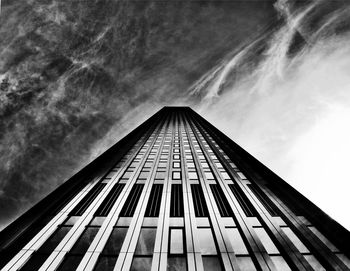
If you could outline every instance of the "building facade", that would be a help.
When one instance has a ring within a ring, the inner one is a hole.
[[[11,270],[165,270],[214,271],[221,270],[349,270],[350,233],[334,221],[308,200],[192,110],[185,107],[165,107],[32,208],[0,233],[0,270]]]

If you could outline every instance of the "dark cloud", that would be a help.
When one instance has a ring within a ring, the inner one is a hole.
[[[223,57],[277,19],[271,1],[114,1],[110,0],[82,1],[27,0],[23,1],[8,1],[3,3],[0,20],[0,78],[1,82],[0,99],[0,214],[0,224],[5,225],[48,193],[119,138],[164,104],[180,103],[195,104],[199,97],[189,96],[187,90],[189,86]]]

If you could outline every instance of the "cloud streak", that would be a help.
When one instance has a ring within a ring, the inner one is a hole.
[[[279,25],[251,42],[239,51],[223,59],[220,64],[194,84],[190,90],[192,94],[202,96],[202,103],[197,107],[200,112],[243,147],[277,173],[317,205],[350,230],[350,221],[345,209],[350,203],[345,191],[349,191],[349,187],[346,167],[350,147],[348,143],[350,113],[350,77],[347,72],[350,66],[350,50],[348,45],[350,40],[350,7],[347,1],[321,1],[299,2],[279,0],[275,6],[281,17]]]
[[[27,0],[23,1],[6,1],[3,5],[0,20],[0,78],[1,82],[0,101],[0,208],[0,224],[4,226],[72,175],[80,168],[114,143],[157,109],[166,104],[195,104],[199,100],[186,92],[190,85],[232,49],[241,45],[246,36],[258,32],[275,13],[270,2],[252,3],[219,1],[208,2],[192,1],[110,1],[106,0],[86,1]]]

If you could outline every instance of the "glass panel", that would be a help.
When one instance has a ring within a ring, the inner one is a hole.
[[[156,228],[141,228],[141,230],[138,241],[137,246],[135,251],[135,255],[152,255],[154,247],[155,238],[156,234]]]
[[[326,270],[313,255],[304,255],[305,258],[313,268],[316,271],[326,271]]]
[[[286,262],[282,256],[270,256],[270,257],[272,261],[276,267],[277,270],[280,271],[291,271],[291,269]]]
[[[99,227],[87,227],[81,236],[75,244],[71,250],[70,253],[75,254],[83,254],[85,253],[92,242],[99,229]]]
[[[187,164],[188,168],[195,168],[195,164],[192,162],[188,162]]]
[[[80,256],[74,255],[68,255],[63,261],[61,265],[59,266],[58,271],[69,271],[76,270],[81,261],[83,257],[83,255],[78,255]]]
[[[214,178],[213,174],[210,172],[204,172],[205,174],[206,179],[209,180],[213,180]]]
[[[229,239],[233,248],[234,253],[236,254],[240,254],[247,255],[248,253],[247,249],[241,236],[238,229],[236,228],[226,228],[227,231]]]
[[[203,263],[204,271],[218,271],[223,270],[221,266],[221,263],[218,257],[208,256],[204,256],[202,257]]]
[[[183,230],[181,229],[171,229],[170,236],[171,237],[170,244],[170,253],[173,254],[182,254],[184,253],[183,236]]]
[[[281,227],[282,229],[288,237],[301,253],[309,253],[309,251],[305,246],[295,234],[290,228],[286,227]]]
[[[325,236],[314,227],[312,226],[309,227],[309,228],[323,243],[333,252],[339,252],[339,251]]]
[[[257,270],[251,258],[252,257],[246,256],[240,256],[236,258],[237,260],[238,265],[241,271],[253,271]]]
[[[266,231],[262,228],[254,228],[255,231],[263,245],[266,250],[268,254],[279,254],[279,250],[278,250],[269,236]]]
[[[113,228],[111,235],[110,235],[106,244],[102,252],[102,254],[107,255],[117,255],[120,251],[121,248],[128,229],[129,228]]]
[[[350,268],[350,260],[346,255],[342,254],[336,254],[337,257],[340,258],[347,267]]]
[[[134,257],[132,263],[130,271],[149,271],[151,270],[152,262],[152,258],[150,257]]]
[[[113,271],[117,258],[117,256],[100,256],[96,265],[94,269],[94,271]]]
[[[167,270],[170,271],[186,271],[187,269],[186,258],[184,257],[169,257],[167,263]]]
[[[98,216],[100,217],[94,217],[92,221],[90,223],[91,226],[101,226],[103,223],[105,219],[105,217],[104,217]]]
[[[39,270],[39,269],[43,264],[48,257],[50,255],[48,254],[33,253],[32,255],[22,268],[19,269],[22,271],[28,271]]]
[[[245,175],[241,172],[238,171],[237,173],[240,178],[242,179],[246,179]]]
[[[72,226],[77,222],[80,217],[81,216],[70,216],[64,223],[64,225],[71,226]]]
[[[196,172],[188,172],[189,179],[193,180],[197,180],[198,179],[197,174]]]
[[[173,172],[173,178],[174,180],[178,180],[181,179],[181,175],[180,172]]]
[[[200,245],[202,254],[212,255],[216,255],[218,253],[217,252],[214,239],[210,228],[199,228],[197,229],[198,233],[197,235]]]
[[[67,233],[68,233],[71,228],[71,226],[62,226],[64,227],[59,227],[55,232],[39,249],[40,253],[51,253],[58,245],[62,240]]]

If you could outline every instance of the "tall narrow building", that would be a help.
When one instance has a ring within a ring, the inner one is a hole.
[[[316,206],[192,110],[185,107],[165,107],[19,218],[0,233],[0,270],[34,270],[131,270],[135,271],[154,270],[187,270],[191,271],[248,270],[350,270],[350,233],[325,214]]]

